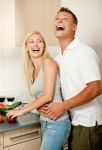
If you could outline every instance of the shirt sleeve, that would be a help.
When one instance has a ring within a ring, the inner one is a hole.
[[[80,57],[78,61],[78,69],[81,75],[85,82],[86,83],[87,83],[97,80],[101,80],[101,77],[99,67],[99,60],[97,55],[94,50],[90,48],[91,49],[89,49],[85,51],[81,52]]]

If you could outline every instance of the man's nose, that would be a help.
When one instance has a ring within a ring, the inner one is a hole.
[[[63,19],[61,18],[59,18],[58,23],[62,23]]]

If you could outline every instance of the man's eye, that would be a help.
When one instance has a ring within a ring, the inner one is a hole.
[[[55,18],[56,21],[60,19],[59,18]]]
[[[64,20],[68,20],[68,18],[64,18]]]

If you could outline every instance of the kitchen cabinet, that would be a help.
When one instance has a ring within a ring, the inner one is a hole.
[[[40,148],[41,139],[40,136],[41,138],[40,131],[40,125],[39,114],[32,113],[28,113],[26,114],[21,116],[17,118],[17,122],[15,123],[8,123],[5,118],[3,123],[0,124],[0,150],[39,150]]]
[[[24,128],[18,129],[12,131],[6,132],[2,134],[0,134],[0,150],[29,150],[27,149],[32,150],[39,150],[40,148],[41,139],[40,138],[40,126],[36,125],[38,126],[32,125],[34,126]]]
[[[57,44],[57,40],[53,32],[53,26],[54,20],[56,13],[58,10],[60,6],[60,0],[26,0],[15,0],[15,30],[15,45],[17,46],[21,46],[24,38],[28,33],[33,31],[36,30],[41,32],[44,36],[48,45],[53,45]]]
[[[3,123],[0,124],[0,150],[40,150],[41,140],[41,134],[40,125],[39,114],[33,113],[28,113],[26,114],[21,116],[17,118],[17,123],[7,123],[6,119]],[[66,146],[65,143],[63,149],[66,150]],[[64,142],[67,143],[67,141]]]
[[[3,134],[0,134],[0,150],[3,150]]]
[[[43,33],[45,37],[47,42],[49,45],[53,45],[57,43],[57,41],[53,33],[53,22],[55,15],[57,11],[60,6],[60,0],[55,1],[55,0],[14,0],[8,0],[10,1],[4,0],[0,0],[0,12],[1,16],[0,27],[0,47],[3,48],[8,48],[21,46],[24,38],[28,33],[34,30],[37,30]]]

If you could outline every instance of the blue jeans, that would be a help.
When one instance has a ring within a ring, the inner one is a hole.
[[[61,150],[61,148],[63,145],[65,140],[67,140],[70,134],[71,126],[70,120],[68,119],[64,119],[66,120],[54,121],[41,121],[41,126],[42,138],[42,142],[40,150]]]

